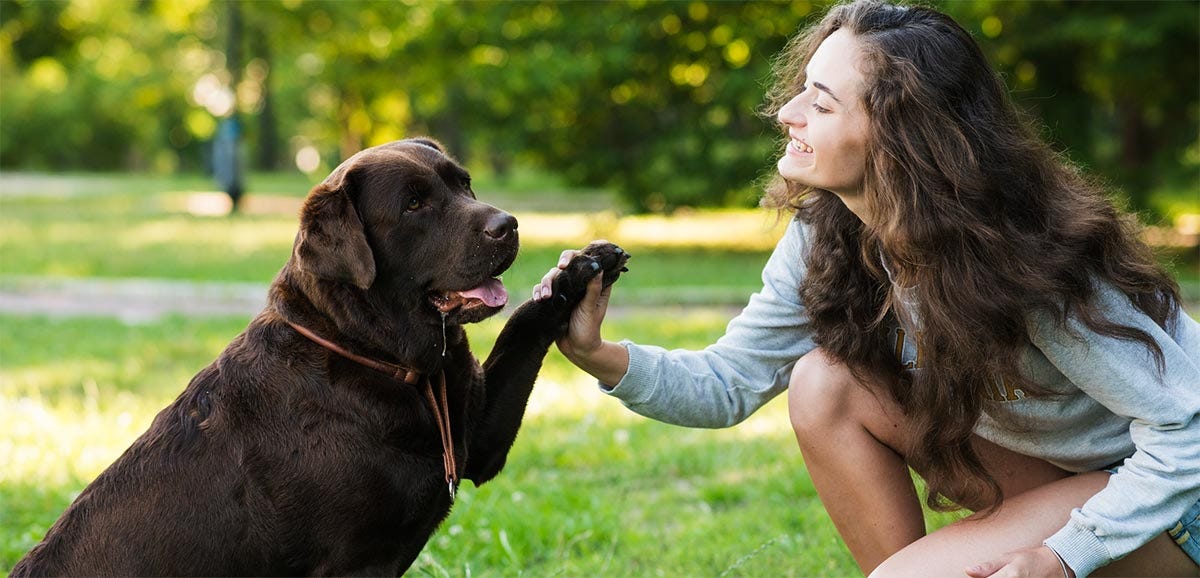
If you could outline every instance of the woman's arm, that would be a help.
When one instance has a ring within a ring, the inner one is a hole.
[[[1127,297],[1106,283],[1097,287],[1096,301],[1111,321],[1141,330],[1152,336],[1164,354],[1165,370],[1161,372],[1150,352],[1140,343],[1097,334],[1073,316],[1062,327],[1048,314],[1035,315],[1031,321],[1031,340],[1058,369],[1085,393],[1113,412],[1130,420],[1129,430],[1136,449],[1102,490],[1072,514],[1069,524],[1046,541],[1080,576],[1129,553],[1172,526],[1189,506],[1200,499],[1200,327],[1182,311],[1169,334],[1133,306]]]
[[[587,310],[582,304],[573,319],[569,338],[558,345],[568,358],[600,380],[601,389],[622,401],[631,410],[659,421],[692,427],[728,427],[741,421],[787,387],[792,365],[802,356],[813,349],[812,331],[799,295],[799,285],[804,276],[805,226],[793,219],[762,272],[763,289],[751,296],[748,306],[727,326],[725,334],[714,344],[698,351],[667,349],[625,341],[614,343],[599,339],[599,325],[608,296],[597,294],[599,307]]]

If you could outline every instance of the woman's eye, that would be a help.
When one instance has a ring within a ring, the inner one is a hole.
[[[411,197],[406,204],[405,209],[410,212],[416,211],[422,207],[423,203],[421,199],[417,197]]]
[[[817,103],[814,101],[812,104],[812,106],[817,112],[822,113],[826,113],[831,112],[830,110],[821,106]]]

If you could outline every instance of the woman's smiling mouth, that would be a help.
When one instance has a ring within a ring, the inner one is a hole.
[[[812,147],[800,139],[792,138],[789,142],[787,147],[789,152],[796,154],[810,154],[814,151]]]

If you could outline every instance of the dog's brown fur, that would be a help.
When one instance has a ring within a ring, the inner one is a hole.
[[[395,575],[406,570],[453,503],[444,479],[441,438],[432,413],[418,389],[337,355],[298,334],[287,322],[298,323],[359,355],[413,367],[430,376],[444,371],[457,458],[462,476],[480,485],[499,473],[517,433],[533,383],[549,345],[564,332],[567,317],[590,279],[602,271],[608,284],[615,280],[628,256],[612,245],[592,245],[558,277],[553,300],[525,303],[512,315],[482,367],[471,354],[462,325],[495,314],[501,307],[469,302],[443,317],[436,304],[449,309],[443,294],[469,289],[504,271],[514,261],[518,246],[515,218],[473,198],[467,173],[433,141],[417,138],[368,149],[347,160],[308,195],[292,256],[271,285],[268,305],[210,366],[202,370],[123,455],[82,492],[34,549],[13,568],[13,575],[259,575],[344,574]]]

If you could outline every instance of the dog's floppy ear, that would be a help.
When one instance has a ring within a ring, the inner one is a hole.
[[[306,200],[300,213],[300,225],[293,251],[295,261],[299,269],[324,279],[350,283],[364,290],[372,286],[376,273],[373,254],[367,242],[362,222],[352,203],[348,190],[351,179],[351,167],[343,166],[334,171],[325,181],[315,187]]]

